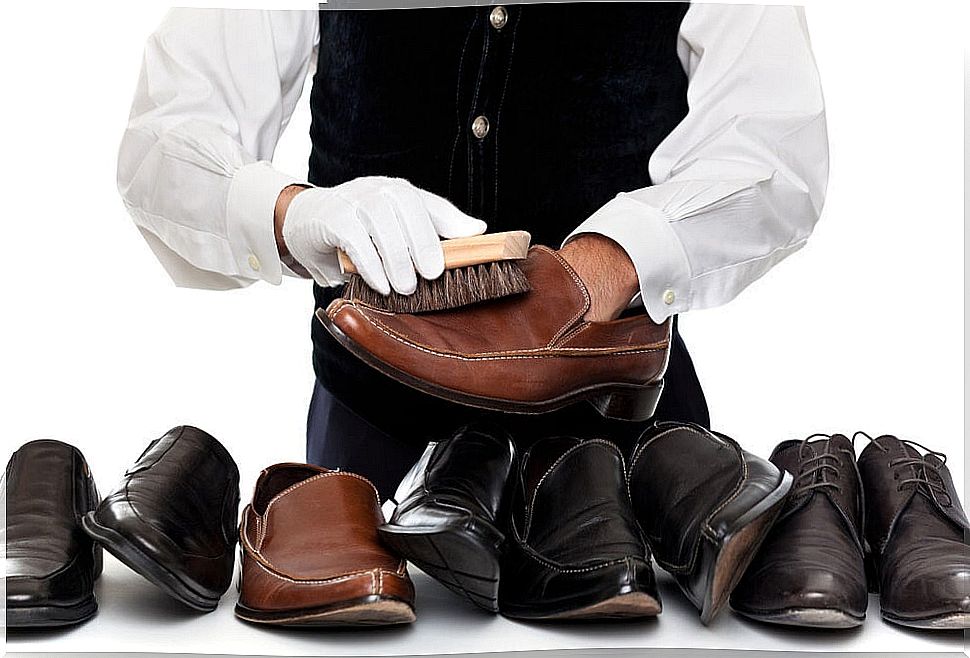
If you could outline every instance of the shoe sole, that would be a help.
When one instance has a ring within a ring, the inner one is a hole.
[[[958,613],[951,613],[918,619],[899,618],[883,613],[882,616],[884,620],[897,625],[920,629],[931,630],[955,630],[970,629],[970,613],[960,612]]]
[[[553,411],[578,402],[587,401],[604,417],[621,420],[644,421],[653,416],[660,399],[663,388],[663,379],[644,385],[617,383],[604,383],[578,390],[556,398],[535,402],[520,402],[474,395],[440,386],[415,377],[384,362],[360,347],[337,327],[322,309],[318,309],[315,316],[338,342],[360,360],[393,380],[435,397],[470,407],[520,414],[539,414]]]
[[[378,528],[382,541],[421,570],[452,591],[467,599],[476,606],[490,612],[498,612],[498,589],[500,573],[500,548],[504,538],[496,530],[494,536],[488,537],[489,533],[456,526],[433,530],[384,524]]]
[[[657,598],[643,592],[626,592],[604,598],[598,601],[578,603],[576,607],[550,612],[543,612],[528,608],[518,609],[514,606],[504,606],[501,611],[503,616],[524,621],[570,621],[615,620],[656,617],[662,612],[662,606]]]
[[[751,612],[733,608],[736,613],[753,620],[770,624],[833,629],[845,629],[858,627],[865,621],[865,615],[857,617],[839,610],[820,608],[793,608],[775,611],[757,612]]]
[[[707,624],[722,610],[765,538],[782,508],[793,481],[792,475],[784,471],[778,486],[756,505],[742,515],[737,521],[738,529],[728,535],[723,539],[705,588],[705,597],[701,606],[701,622]]]
[[[22,628],[52,628],[69,626],[78,624],[91,618],[97,613],[98,607],[95,597],[93,595],[87,599],[74,605],[66,606],[47,605],[43,606],[26,606],[22,607],[10,606],[6,607],[6,626],[13,629]]]
[[[637,618],[654,617],[660,614],[662,607],[656,598],[641,592],[636,592],[615,596],[603,601],[572,610],[540,617],[531,617],[535,620],[541,619],[550,621],[613,620]]]
[[[413,623],[416,617],[412,605],[398,599],[375,595],[310,609],[278,611],[269,612],[253,610],[237,603],[234,610],[235,616],[244,621],[261,625],[319,627],[385,626]]]
[[[86,533],[98,542],[121,562],[177,600],[189,607],[200,612],[210,612],[215,610],[221,597],[212,597],[195,591],[165,567],[143,553],[124,536],[109,528],[98,523],[94,518],[94,513],[90,512],[82,517],[81,524]]]

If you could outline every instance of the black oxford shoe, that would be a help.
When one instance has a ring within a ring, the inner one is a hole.
[[[510,542],[503,559],[499,595],[500,612],[509,617],[532,620],[601,619],[657,616],[662,610],[649,555],[638,530],[628,496],[623,458],[618,448],[608,441],[553,438],[538,441],[525,453],[515,475],[511,505]]]
[[[943,455],[926,449],[916,443],[886,435],[873,440],[860,455],[858,463],[867,502],[866,533],[876,574],[875,583],[879,590],[882,617],[888,621],[905,626],[930,629],[970,629],[970,545],[967,540],[970,525],[961,505]]]
[[[429,444],[423,455],[402,481],[394,498],[398,504],[388,523],[379,528],[382,540],[402,556],[449,588],[483,609],[494,612],[498,610],[497,601],[501,550],[505,535],[497,528],[502,524],[502,506],[507,479],[514,459],[514,448],[511,438],[504,430],[492,425],[472,425],[463,428],[443,442]]]
[[[796,626],[830,628],[852,628],[864,622],[868,603],[863,536],[864,500],[852,444],[844,435],[815,435],[803,441],[784,441],[776,447],[769,461],[794,475],[794,484],[784,507],[761,548],[731,596],[731,606],[739,614],[764,622]]]
[[[630,464],[630,490],[636,517],[659,565],[672,574],[685,595],[700,611],[702,623],[708,624],[728,601],[730,594],[763,540],[784,502],[792,483],[792,477],[769,462],[744,451],[734,440],[694,424],[662,422],[648,428],[635,447]]]
[[[239,496],[238,470],[229,453],[216,439],[196,427],[176,427],[151,443],[138,460],[127,472],[120,486],[82,519],[85,531],[121,561],[185,605],[203,612],[213,611],[232,580]]]
[[[88,466],[82,454],[75,448],[59,441],[39,440],[27,443],[14,453],[5,469],[6,513],[5,539],[6,623],[11,628],[52,627],[76,624],[93,616],[98,610],[93,588],[102,568],[102,551],[82,532],[80,518],[98,504],[98,494]]]

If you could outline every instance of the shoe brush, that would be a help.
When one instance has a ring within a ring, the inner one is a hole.
[[[386,311],[398,313],[418,313],[456,308],[526,292],[532,288],[516,261],[526,259],[531,239],[527,231],[509,231],[441,241],[445,269],[442,275],[430,281],[418,275],[417,289],[413,294],[405,295],[392,290],[390,294],[385,295],[369,287],[344,252],[337,251],[342,270],[350,276],[342,296]]]

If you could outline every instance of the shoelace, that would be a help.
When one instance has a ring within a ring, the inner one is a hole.
[[[910,484],[915,488],[924,485],[932,497],[945,507],[950,507],[952,503],[952,498],[946,490],[939,467],[927,461],[926,457],[935,456],[942,464],[946,464],[946,454],[932,450],[918,442],[906,439],[898,439],[903,443],[924,452],[919,457],[901,457],[890,460],[889,465],[893,470],[894,478],[897,482],[896,490],[901,492],[905,485]],[[864,431],[858,431],[852,436],[853,444],[857,436],[861,436],[873,443],[884,452],[889,451]],[[904,468],[910,468],[910,477],[901,477]],[[932,472],[938,480],[934,482],[929,476]],[[945,502],[941,500],[938,496],[945,497]]]
[[[840,474],[840,469],[843,463],[838,453],[851,454],[846,449],[840,449],[836,452],[821,452],[808,459],[804,458],[804,451],[810,440],[817,438],[824,438],[831,439],[831,436],[823,433],[816,433],[805,438],[800,444],[798,453],[799,461],[803,460],[800,471],[793,482],[792,491],[792,497],[815,490],[829,488],[841,493],[841,486],[836,482],[825,479],[824,475],[825,471],[831,471],[836,480]],[[820,478],[816,478],[816,474],[823,474]]]

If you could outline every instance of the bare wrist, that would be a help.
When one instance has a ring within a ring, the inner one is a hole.
[[[274,231],[276,243],[279,255],[281,259],[288,264],[292,258],[286,245],[283,236],[283,228],[285,221],[287,210],[293,198],[301,192],[310,187],[310,186],[299,184],[294,184],[286,187],[281,191],[277,199],[274,209]]]
[[[590,307],[585,319],[592,321],[606,321],[617,318],[627,307],[639,289],[639,282],[634,265],[624,249],[609,237],[591,233],[578,236],[563,247],[559,253],[576,272],[585,285],[590,295]]]

